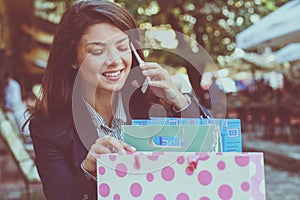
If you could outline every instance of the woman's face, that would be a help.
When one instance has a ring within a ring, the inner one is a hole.
[[[130,43],[128,35],[116,27],[106,23],[99,23],[89,27],[81,38],[77,46],[77,63],[85,87],[96,89],[101,92],[112,92],[120,90],[124,85],[130,71],[132,60],[132,56],[130,48]]]

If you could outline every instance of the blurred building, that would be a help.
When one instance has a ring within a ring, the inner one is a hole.
[[[24,95],[30,94],[34,85],[41,82],[44,71],[46,67],[49,51],[57,25],[52,19],[50,14],[56,11],[58,3],[56,3],[40,0],[0,0],[0,62],[1,70],[8,70],[12,72],[14,76],[21,84]]]

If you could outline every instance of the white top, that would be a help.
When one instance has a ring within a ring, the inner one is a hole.
[[[118,92],[116,109],[115,110],[115,115],[112,121],[111,127],[108,126],[105,122],[102,116],[84,99],[84,102],[92,118],[93,123],[95,126],[99,137],[103,137],[106,135],[112,136],[116,138],[117,139],[123,139],[122,131],[121,130],[121,126],[125,124],[126,120],[126,116],[122,100],[122,96],[120,92]]]
[[[17,109],[18,109],[18,107],[22,105],[23,106],[22,96],[21,93],[21,89],[19,84],[16,80],[10,79],[8,84],[5,90],[5,108],[13,111]]]

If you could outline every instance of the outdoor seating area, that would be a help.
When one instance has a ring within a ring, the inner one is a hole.
[[[247,133],[250,138],[252,134],[258,136],[255,134],[259,132],[261,139],[277,142],[276,141],[292,144],[300,144],[300,110],[296,108],[292,108],[288,106],[279,106],[258,105],[254,105],[250,106],[230,107],[229,108],[227,115],[229,117],[241,118],[242,131]]]

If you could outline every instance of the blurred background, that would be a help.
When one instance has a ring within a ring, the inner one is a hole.
[[[136,19],[140,29],[143,30],[142,41],[148,49],[143,50],[147,61],[151,60],[168,65],[172,68],[173,78],[184,77],[185,82],[180,86],[183,91],[189,91],[193,89],[199,100],[206,108],[211,109],[212,105],[209,89],[214,85],[226,95],[226,112],[224,117],[241,119],[244,151],[261,151],[265,152],[267,199],[300,199],[300,193],[297,188],[300,184],[300,71],[300,24],[298,20],[300,16],[300,0],[291,1],[283,0],[227,0],[223,1],[215,0],[210,1],[204,0],[114,0],[128,10]],[[20,122],[14,122],[10,114],[16,116],[16,112],[34,104],[39,92],[40,85],[47,63],[48,55],[57,26],[64,11],[77,0],[0,0],[0,88],[1,106],[3,113],[2,121],[10,121],[13,127],[1,126],[0,149],[0,199],[44,199],[34,164],[30,164],[30,172],[22,174],[22,162],[14,157],[14,149],[19,147],[13,146],[5,136],[7,130],[14,130],[20,134],[21,141],[31,160],[35,158],[28,132],[20,130]],[[8,80],[14,80],[19,86],[19,90],[23,107],[16,110],[6,108],[4,98]],[[197,66],[192,66],[187,59],[169,53],[175,49],[184,49],[188,55],[197,56],[201,54]],[[212,113],[218,117],[218,109]],[[33,178],[25,175],[33,172]]]

